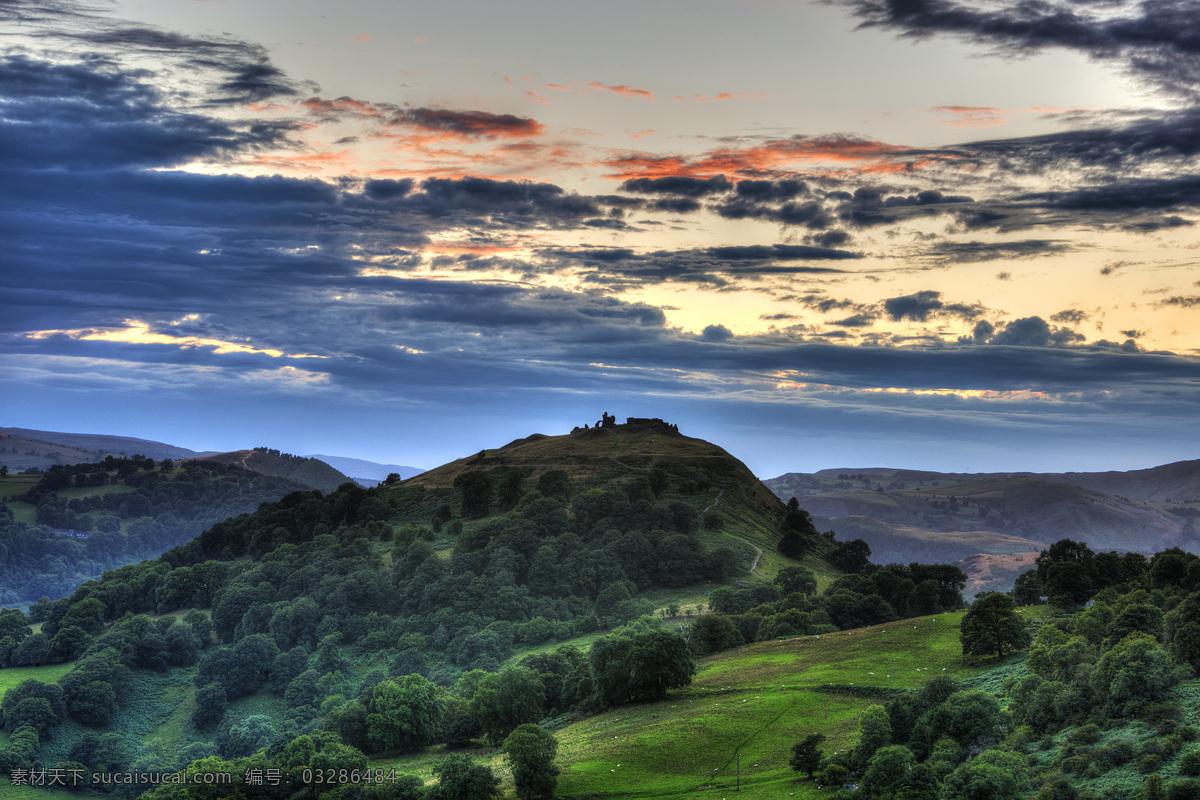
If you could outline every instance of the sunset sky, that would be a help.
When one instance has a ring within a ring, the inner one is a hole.
[[[96,3],[0,1],[0,425],[142,437],[198,449],[282,448],[429,467],[536,432],[562,433],[602,415],[662,417],[737,454],[761,477],[822,468],[888,466],[976,472],[1134,469],[1200,456],[1200,1],[912,0],[571,2],[235,0],[118,0]]]

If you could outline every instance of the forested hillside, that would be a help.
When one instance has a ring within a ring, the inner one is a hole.
[[[53,466],[44,474],[16,476],[0,479],[0,492],[7,491],[0,504],[0,603],[12,605],[65,596],[85,581],[97,579],[105,570],[151,558],[190,540],[216,522],[248,512],[303,487],[291,481],[219,463],[188,461],[177,467],[173,462],[138,458],[109,458],[93,463]]]

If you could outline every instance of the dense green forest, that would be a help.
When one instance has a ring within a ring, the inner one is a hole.
[[[41,475],[35,485],[0,504],[0,604],[31,603],[43,597],[59,598],[75,590],[83,581],[98,578],[104,570],[152,558],[191,539],[220,520],[246,513],[304,487],[286,479],[267,476],[232,465],[191,460],[177,467],[169,459],[160,462],[139,458],[109,458],[95,463],[54,466]],[[17,509],[31,509],[33,520],[15,518]]]
[[[861,716],[858,742],[854,749],[827,755],[820,730],[796,743],[791,764],[837,796],[926,800],[1010,800],[1034,796],[1041,800],[1111,797],[1181,800],[1200,797],[1200,730],[1195,699],[1200,688],[1194,676],[1200,664],[1200,558],[1174,548],[1148,559],[1138,554],[1095,553],[1081,543],[1062,539],[1040,554],[1036,569],[1022,575],[1013,594],[1023,603],[1051,602],[1049,608],[1024,620],[1012,594],[991,593],[978,597],[962,621],[960,637],[965,658],[996,660],[990,690],[960,687],[946,677],[936,676],[918,691],[899,692],[886,702],[868,707]]]

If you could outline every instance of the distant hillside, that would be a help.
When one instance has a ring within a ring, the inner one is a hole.
[[[421,474],[424,470],[417,467],[393,464],[383,464],[362,459],[320,454],[311,454],[306,457],[317,459],[350,476],[356,481],[364,485],[369,486],[381,482],[394,473],[399,475],[402,480]]]
[[[790,473],[764,482],[781,498],[796,497],[813,515],[819,527],[830,526],[842,539],[862,538],[872,545],[875,561],[902,560],[906,557],[963,559],[965,552],[999,554],[1038,550],[1062,537],[1084,542],[1098,550],[1127,550],[1148,553],[1171,547],[1196,548],[1200,543],[1195,517],[1200,516],[1200,460],[1130,472],[1041,474],[1023,473],[959,474],[889,468],[833,469],[810,474]],[[913,543],[911,551],[902,536]]]
[[[212,461],[227,464],[234,464],[261,474],[280,477],[326,492],[332,492],[344,483],[352,483],[351,479],[331,466],[317,459],[293,455],[266,448],[251,449],[200,457],[195,460]]]
[[[1195,504],[1200,503],[1200,460],[1191,460],[1164,465],[1148,469],[1120,472],[1109,472],[1049,474],[1045,477],[1100,492],[1152,501]]]
[[[127,437],[92,434],[65,433],[8,427],[0,427],[0,463],[8,467],[10,471],[21,471],[33,467],[44,469],[54,464],[92,463],[101,460],[106,456],[122,457],[137,454],[157,460],[167,458],[178,460],[206,455],[214,451],[198,452],[154,441]]]

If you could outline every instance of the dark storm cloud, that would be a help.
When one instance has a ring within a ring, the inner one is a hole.
[[[1200,207],[1200,174],[1188,174],[1169,178],[1118,177],[1105,182],[1073,189],[1023,193],[982,203],[958,215],[958,222],[965,230],[994,229],[1002,232],[1049,226],[1061,227],[1084,226],[1096,229],[1115,228],[1138,233],[1152,233],[1158,230],[1190,226],[1192,221],[1170,212],[1178,211],[1195,213]]]
[[[735,220],[746,219],[759,219],[777,222],[787,226],[800,225],[817,230],[830,227],[835,224],[834,218],[823,206],[820,202],[794,203],[790,202],[777,206],[767,205],[750,201],[739,197],[711,207],[713,211],[723,218]]]
[[[738,197],[758,202],[785,201],[809,192],[806,184],[798,180],[781,180],[777,181],[761,180],[742,180],[737,183],[736,192]]]
[[[139,25],[130,25],[95,13],[96,8],[70,2],[28,3],[21,0],[9,0],[0,4],[0,18],[16,19],[28,25],[52,23],[53,27],[41,29],[36,35],[46,41],[58,40],[64,50],[87,53],[93,57],[116,56],[123,58],[148,56],[188,71],[188,91],[200,91],[207,102],[219,105],[254,103],[278,97],[299,95],[303,91],[311,91],[312,86],[294,80],[271,63],[263,46],[229,36],[198,37]]]
[[[1179,177],[1155,179],[1129,179],[1114,181],[1108,184],[1067,191],[1031,193],[1015,197],[1017,203],[1025,202],[1042,208],[1076,211],[1123,212],[1140,211],[1153,211],[1185,207],[1193,208],[1200,204],[1200,175],[1185,175]]]
[[[1088,313],[1078,309],[1065,309],[1051,315],[1051,321],[1059,323],[1064,323],[1074,325],[1078,325],[1090,318]]]
[[[104,169],[131,167],[170,167],[198,159],[286,143],[293,127],[287,123],[234,124],[201,115],[172,110],[161,103],[158,93],[146,83],[103,63],[51,64],[17,55],[0,61],[0,96],[6,100],[0,122],[0,137],[5,142],[0,163],[31,168]]]
[[[727,192],[734,187],[723,174],[711,178],[705,179],[682,176],[671,176],[659,178],[638,178],[625,181],[620,187],[623,191],[642,194],[669,194],[684,197],[696,198]]]
[[[1154,305],[1161,307],[1166,306],[1171,306],[1183,308],[1194,308],[1200,306],[1200,296],[1193,295],[1191,296],[1173,296],[1158,302]]]
[[[1193,98],[1200,88],[1200,70],[1196,64],[1200,51],[1200,16],[1189,0],[1146,0],[1142,2],[1089,2],[1078,0],[1047,0],[1035,3],[960,3],[949,0],[853,0],[846,4],[870,26],[881,26],[919,37],[940,34],[958,35],[1011,52],[1028,52],[1051,48],[1064,48],[1082,52],[1094,58],[1117,62],[1139,78],[1167,92]]]
[[[1161,162],[1181,164],[1200,153],[1200,109],[1188,108],[1182,110],[1154,113],[1130,120],[1108,122],[1106,116],[1097,116],[1076,129],[1035,136],[982,141],[956,146],[945,151],[945,155],[970,162],[988,163],[1018,173],[1030,173],[1067,165],[1123,171],[1145,164]]]
[[[777,260],[838,260],[862,258],[862,254],[830,248],[796,245],[777,244],[770,246],[731,246],[707,248],[706,252],[717,258],[733,261],[750,260],[754,261]]]
[[[410,196],[406,205],[410,210],[436,217],[465,213],[484,215],[494,220],[565,220],[596,216],[601,213],[599,206],[589,198],[565,191],[560,187],[550,184],[521,181],[501,181],[482,178],[469,177],[458,179],[430,178],[421,183],[421,191]]]
[[[977,241],[959,242],[940,242],[930,247],[923,254],[936,260],[951,263],[968,263],[1002,259],[1025,258],[1057,254],[1073,250],[1075,245],[1059,240],[1024,240],[1009,242],[981,242]]]
[[[844,327],[867,327],[873,325],[877,317],[872,314],[856,314],[840,320],[830,321],[829,324]]]
[[[475,138],[523,138],[539,135],[546,127],[535,120],[508,114],[494,114],[488,112],[425,108],[414,108],[398,112],[396,119],[425,130],[443,132],[462,137]]]
[[[649,207],[655,210],[664,211],[674,213],[689,213],[697,211],[701,208],[700,203],[693,199],[688,197],[671,197],[669,198],[661,198],[652,202]]]
[[[944,303],[941,299],[941,293],[933,290],[924,290],[913,294],[885,299],[882,303],[882,311],[893,321],[904,321],[925,322],[933,318],[955,318],[969,321],[978,318],[986,312],[985,308],[978,304],[954,303]]]
[[[906,320],[924,322],[928,320],[933,313],[943,309],[945,305],[940,299],[940,292],[929,290],[925,290],[913,294],[888,299],[883,302],[883,307],[888,317],[894,321],[901,321]]]
[[[848,244],[852,239],[851,235],[845,231],[837,230],[832,230],[817,234],[812,234],[808,238],[813,244],[821,247],[836,248]]]
[[[990,344],[1030,347],[1048,347],[1052,345],[1064,345],[1083,341],[1085,337],[1068,328],[1053,328],[1042,318],[1034,316],[1010,321],[990,338]]]

